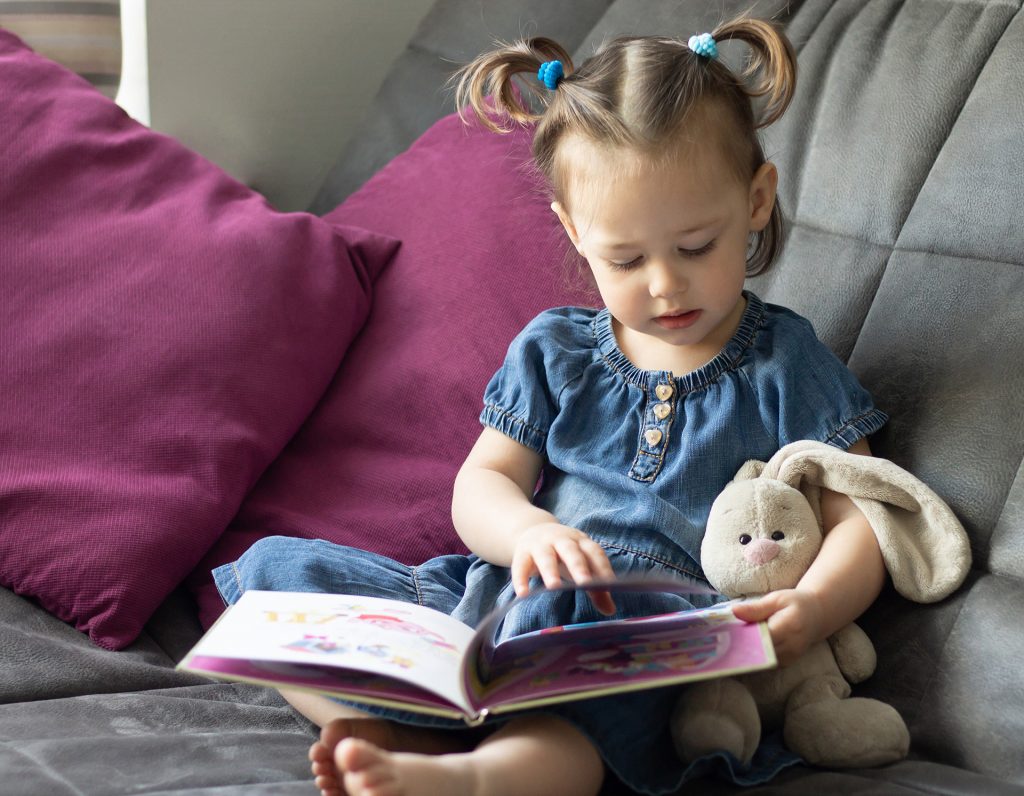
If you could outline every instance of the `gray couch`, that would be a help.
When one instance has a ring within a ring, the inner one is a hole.
[[[971,536],[975,566],[960,592],[936,606],[913,605],[886,591],[861,622],[879,648],[879,672],[857,692],[889,701],[905,716],[913,738],[910,760],[885,768],[837,773],[797,767],[750,793],[1024,794],[1024,637],[1018,618],[1024,611],[1024,405],[1024,80],[1024,17],[1020,0],[761,0],[758,14],[779,14],[800,54],[800,84],[792,111],[765,135],[766,151],[780,165],[782,201],[793,226],[778,269],[751,284],[764,299],[789,305],[812,319],[820,335],[854,370],[893,419],[873,441],[875,451],[914,472],[938,491],[959,514]],[[213,683],[174,672],[173,665],[200,634],[194,607],[183,591],[166,601],[137,642],[124,652],[101,651],[68,626],[7,590],[0,590],[0,792],[12,796],[43,794],[310,794],[305,755],[315,730],[266,689]],[[523,2],[439,0],[393,69],[354,143],[342,154],[316,200],[315,211],[328,211],[451,107],[440,87],[452,66],[487,46],[491,38],[543,32],[582,54],[607,34],[626,32],[692,33],[710,29],[718,17],[747,6],[730,0]],[[708,779],[687,792],[717,794],[735,790]]]

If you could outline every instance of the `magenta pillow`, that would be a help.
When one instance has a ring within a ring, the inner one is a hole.
[[[85,631],[102,647],[119,648],[132,641],[157,605],[183,580],[231,521],[246,493],[315,406],[368,313],[372,279],[394,254],[398,241],[351,227],[335,227],[311,215],[278,213],[260,197],[175,141],[138,125],[84,80],[27,49],[14,35],[0,30],[0,263],[4,272],[0,322],[0,583]]]
[[[402,239],[401,250],[375,283],[372,314],[314,414],[244,502],[238,517],[213,549],[192,581],[207,625],[223,608],[205,570],[236,558],[257,539],[273,533],[322,538],[383,553],[409,564],[440,554],[465,551],[449,519],[454,475],[480,432],[479,417],[485,385],[501,363],[511,338],[537,313],[547,307],[584,301],[566,263],[566,240],[544,190],[528,167],[531,130],[503,136],[466,126],[454,115],[437,123],[326,218],[336,223],[362,225]]]

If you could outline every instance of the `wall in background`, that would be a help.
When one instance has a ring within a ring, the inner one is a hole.
[[[150,122],[147,47],[146,12],[146,0],[121,0],[122,62],[121,81],[116,101],[133,118],[147,126]]]
[[[383,80],[387,69],[405,46],[433,0],[122,0],[124,20],[130,23],[130,4],[143,5],[147,47],[149,120],[153,128],[172,135],[266,196],[281,210],[305,209]]]

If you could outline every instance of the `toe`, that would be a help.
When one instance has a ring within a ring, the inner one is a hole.
[[[346,738],[338,744],[335,750],[335,764],[346,772],[356,772],[373,765],[381,759],[384,753],[379,748],[368,742],[357,738]]]
[[[338,794],[342,793],[341,784],[337,778],[333,776],[317,776],[314,780],[315,787],[323,794]]]
[[[308,757],[311,762],[315,763],[327,760],[332,757],[331,751],[334,747],[328,747],[321,741],[317,741],[309,747]]]

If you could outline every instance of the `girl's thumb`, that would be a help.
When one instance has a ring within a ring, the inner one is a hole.
[[[757,622],[762,621],[770,617],[775,611],[768,598],[759,598],[757,599],[741,602],[733,606],[733,613],[739,619],[746,622]]]

